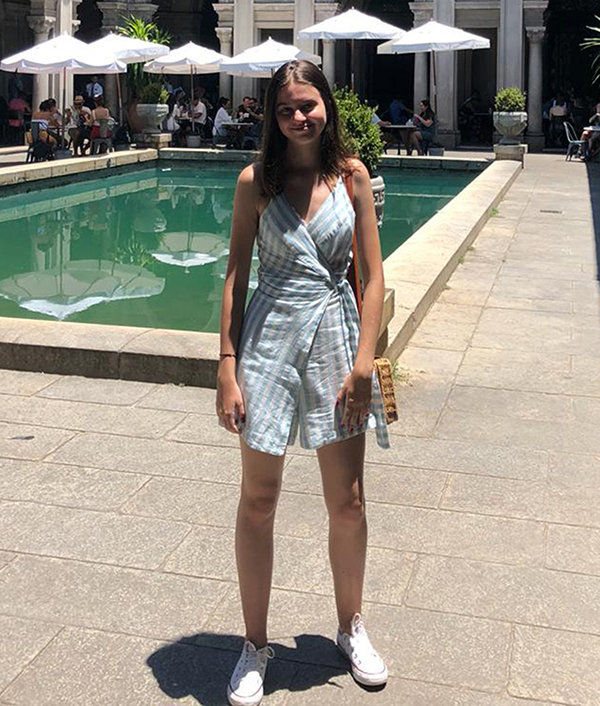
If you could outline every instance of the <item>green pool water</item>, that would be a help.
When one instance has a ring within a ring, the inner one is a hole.
[[[218,332],[221,294],[227,262],[231,209],[237,170],[209,169],[203,166],[156,168],[0,198],[0,316],[213,332]],[[473,179],[474,173],[404,170],[383,172],[386,184],[385,219],[380,233],[384,259]],[[250,288],[256,288],[257,257],[253,261]]]

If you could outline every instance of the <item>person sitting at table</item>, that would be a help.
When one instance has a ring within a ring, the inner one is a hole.
[[[91,112],[91,121],[92,127],[90,137],[91,142],[92,140],[101,138],[100,131],[100,121],[107,120],[108,122],[106,137],[112,137],[112,125],[114,125],[114,121],[111,116],[109,110],[104,105],[104,99],[101,94],[94,99],[95,107]],[[101,153],[106,150],[106,145],[101,145]]]
[[[230,121],[230,117],[227,111],[227,108],[229,104],[229,98],[225,97],[219,97],[218,106],[214,121],[213,130],[213,142],[215,145],[219,138],[227,140],[228,138],[228,134],[226,129],[223,124]]]
[[[568,120],[570,116],[570,108],[564,95],[559,91],[552,102],[548,112],[550,121],[549,130],[549,134],[551,143],[556,146],[563,146],[567,143],[563,123]]]
[[[8,104],[8,110],[13,112],[9,114],[8,125],[17,130],[24,129],[24,113],[31,113],[31,109],[27,101],[25,92],[21,91],[17,97],[11,98]]]
[[[382,129],[392,124],[390,121],[384,120],[380,118],[378,114],[374,111],[371,122],[379,127],[381,131],[381,136],[384,142],[384,148],[386,151],[388,147],[395,143],[395,137],[389,132]],[[376,110],[377,106],[372,104],[373,109]]]
[[[78,156],[78,152],[83,156],[88,146],[91,132],[91,110],[85,105],[83,96],[78,95],[74,97],[74,102],[72,108],[67,110],[67,118],[66,127],[72,142],[73,152],[74,156]],[[83,145],[88,140],[88,145]]]
[[[191,102],[190,111],[193,132],[197,131],[202,132],[207,120],[207,108],[200,98],[194,97]]]
[[[389,107],[389,112],[391,119],[391,123],[395,125],[404,125],[410,117],[412,112],[405,104],[399,94],[395,93]]]
[[[435,115],[430,106],[429,100],[425,99],[419,103],[419,113],[415,113],[412,118],[413,124],[418,129],[411,131],[409,138],[409,155],[414,148],[420,156],[423,154],[429,144],[435,138]]]
[[[32,130],[26,134],[26,138],[29,145],[34,145],[33,132],[34,124],[37,128],[37,140],[45,143],[54,148],[57,144],[56,138],[50,134],[49,128],[53,120],[53,115],[48,100],[41,102],[38,110],[33,111],[31,119]]]
[[[597,155],[600,148],[600,130],[584,129],[581,135],[580,139],[586,142],[586,144],[583,156],[587,159],[592,159]],[[600,127],[600,103],[598,103],[595,108],[596,112],[588,119],[588,127]]]

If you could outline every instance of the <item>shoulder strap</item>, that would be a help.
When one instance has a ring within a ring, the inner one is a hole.
[[[360,276],[357,236],[356,224],[355,224],[352,243],[353,257],[348,274],[348,280],[353,290],[358,308],[359,316],[362,316],[362,290]],[[344,175],[344,183],[351,203],[354,209],[354,195],[352,177],[352,173]]]

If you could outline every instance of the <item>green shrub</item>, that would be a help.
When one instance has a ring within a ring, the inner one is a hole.
[[[168,99],[168,93],[161,83],[163,82],[154,81],[146,84],[138,89],[137,94],[138,102],[144,104],[166,104]]]
[[[339,88],[334,91],[334,94],[340,117],[342,138],[349,151],[363,162],[371,175],[375,173],[384,151],[384,145],[379,127],[371,122],[375,111],[365,103],[361,101],[355,92],[348,88]]]
[[[117,32],[126,36],[150,42],[169,45],[173,37],[151,20],[145,20],[131,15],[122,19],[123,24],[117,28]],[[128,87],[133,96],[137,96],[140,102],[150,102],[148,103],[166,102],[166,97],[164,101],[148,101],[139,99],[141,90],[148,84],[156,82],[156,78],[152,77],[147,73],[143,71],[144,62],[139,63],[132,63],[127,65],[127,81]]]
[[[517,87],[500,88],[495,97],[495,110],[498,112],[523,112],[526,108],[526,98],[524,93]]]

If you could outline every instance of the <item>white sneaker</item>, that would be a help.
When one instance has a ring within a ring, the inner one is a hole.
[[[257,650],[253,643],[246,640],[240,657],[237,663],[229,683],[227,691],[229,703],[233,706],[257,706],[263,698],[263,685],[268,659],[274,658],[274,651],[269,645]]]
[[[337,638],[337,645],[344,655],[350,662],[353,676],[361,685],[374,686],[385,684],[388,677],[388,671],[384,661],[371,644],[364,626],[361,615],[357,613],[353,616],[351,627],[351,634],[343,633],[338,627]]]

